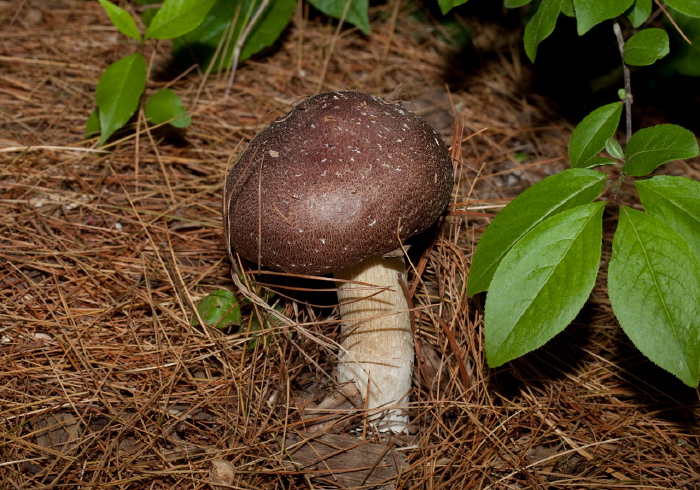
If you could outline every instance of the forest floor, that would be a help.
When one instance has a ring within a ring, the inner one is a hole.
[[[111,63],[139,48],[116,32],[98,1],[0,1],[0,489],[82,488],[177,489],[209,488],[216,482],[238,489],[315,488],[545,489],[700,488],[700,405],[697,393],[650,363],[633,347],[616,322],[606,295],[605,272],[615,220],[607,219],[601,275],[587,305],[571,326],[542,348],[498,369],[488,369],[483,351],[482,296],[467,300],[465,286],[476,242],[496,212],[527,187],[567,167],[567,144],[573,126],[548,99],[532,91],[534,72],[522,53],[522,30],[461,16],[448,25],[414,4],[371,7],[372,33],[368,36],[300,8],[275,48],[242,64],[226,99],[227,74],[173,73],[168,42],[147,46],[144,52],[155,68],[148,92],[167,86],[181,95],[194,123],[184,130],[148,127],[142,113],[103,148],[83,134],[100,74]],[[302,422],[309,407],[333,387],[334,341],[338,335],[337,312],[326,292],[294,300],[275,296],[279,307],[296,325],[221,330],[192,323],[196,304],[213,290],[235,290],[222,233],[220,201],[227,168],[258,130],[310,94],[339,90],[358,90],[398,100],[432,124],[450,146],[457,165],[457,183],[445,223],[430,246],[415,247],[409,285],[416,311],[414,336],[417,348],[410,434],[393,437],[372,435],[359,411],[350,411],[314,432]],[[698,177],[698,160],[669,166],[671,172]],[[464,48],[461,30],[469,27],[471,49]]]

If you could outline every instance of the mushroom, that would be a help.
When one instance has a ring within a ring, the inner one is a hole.
[[[408,422],[407,407],[411,385],[411,370],[414,354],[410,311],[405,290],[406,267],[402,256],[385,258],[386,254],[402,246],[403,241],[427,229],[442,215],[450,199],[454,173],[450,153],[434,129],[413,113],[374,96],[356,92],[333,92],[314,95],[263,129],[252,140],[227,177],[223,201],[224,229],[229,251],[268,269],[304,275],[335,274],[342,325],[337,373],[338,383],[354,382],[372,414],[371,420],[380,431],[402,432]]]

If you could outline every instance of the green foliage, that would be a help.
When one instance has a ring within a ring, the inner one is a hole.
[[[534,62],[539,43],[548,37],[553,31],[562,6],[563,0],[543,0],[535,13],[526,26],[524,36],[525,51],[529,59]]]
[[[223,329],[233,325],[240,326],[242,321],[241,314],[241,303],[232,291],[225,290],[217,290],[204,297],[197,306],[197,310],[202,320],[208,324],[217,328]],[[192,322],[193,326],[199,323],[195,317]]]
[[[194,61],[206,69],[218,57],[211,68],[218,70],[231,68],[236,54],[239,63],[273,44],[289,23],[296,8],[297,0],[271,0],[266,4],[261,0],[164,0],[159,8],[146,9],[141,19],[147,27],[144,37],[140,33],[135,20],[127,11],[106,0],[98,0],[119,32],[142,43],[144,39],[171,39],[175,58],[188,66]],[[85,132],[86,136],[101,131],[100,144],[104,144],[115,131],[125,125],[139,106],[147,78],[143,56],[137,53],[116,63],[105,72],[98,86],[98,111],[91,114]],[[178,96],[174,92],[161,90],[152,95],[145,107],[147,119],[155,124],[166,122],[181,128],[189,126],[191,120]],[[329,16],[340,18],[346,13],[345,20],[361,29],[364,34],[369,34],[368,0],[354,0],[348,5],[346,0],[308,0],[312,5]],[[137,4],[148,5],[158,2],[153,0],[137,0]],[[447,10],[460,3],[458,0],[445,5]]]
[[[200,318],[207,324],[222,330],[231,330],[235,333],[244,332],[249,335],[248,348],[253,349],[262,345],[276,335],[275,329],[281,326],[279,321],[267,313],[250,309],[251,302],[246,298],[239,299],[233,292],[226,290],[217,290],[210,293],[201,300],[197,306],[197,311]],[[267,291],[260,291],[256,287],[255,291],[265,302],[270,303],[274,302],[275,294]],[[191,325],[200,325],[196,315],[191,321]],[[274,309],[281,312],[280,305],[274,305]]]
[[[574,5],[577,23],[577,30],[579,35],[583,35],[593,27],[606,20],[615,18],[622,14],[632,5],[634,0],[574,0]]]
[[[625,14],[635,28],[639,27],[650,17],[652,9],[652,0],[542,0],[534,4],[535,11],[527,23],[524,34],[524,45],[526,54],[531,61],[535,61],[538,45],[553,33],[560,12],[567,16],[576,18],[578,35],[582,35],[598,24]],[[652,28],[646,29],[631,37],[625,46],[625,63],[638,66],[648,65],[667,55],[669,51],[669,37],[663,29]],[[675,2],[667,2],[671,5],[675,3],[679,6],[678,11],[696,17],[700,17],[700,3],[693,0],[675,0]],[[700,52],[691,47],[683,46],[682,51],[690,51],[694,56],[683,66],[687,71],[700,72]],[[517,8],[529,4],[532,0],[504,0],[504,8]],[[700,22],[692,21],[684,30],[700,32]],[[443,13],[449,11],[450,2],[445,3],[449,8],[442,8],[443,2],[439,0]]]
[[[263,16],[255,26],[248,37],[241,53],[241,60],[245,60],[266,48],[272,46],[279,37],[291,20],[297,3],[293,0],[273,0]],[[369,24],[367,24],[367,32],[369,32]],[[347,22],[354,23],[349,18]]]
[[[574,10],[573,0],[564,0],[561,11],[564,15],[571,18],[575,18],[576,17],[575,8]]]
[[[488,289],[495,272],[499,267],[504,257],[516,243],[550,217],[571,209],[591,202],[599,196],[607,178],[601,173],[584,169],[570,169],[561,173],[551,176],[526,190],[496,216],[479,241],[472,263],[467,290],[470,296]]]
[[[700,17],[700,3],[696,0],[666,0],[666,3],[674,9],[688,16],[693,17]]]
[[[345,19],[352,24],[360,28],[364,34],[369,34],[370,28],[368,14],[368,0],[350,0],[350,2]],[[325,14],[335,18],[341,18],[344,11],[349,0],[308,0],[310,4]],[[451,4],[447,10],[455,6],[466,2],[468,0],[438,0],[444,12],[443,3]]]
[[[688,44],[685,40],[680,39],[680,35],[676,35],[679,44],[677,52],[673,55],[675,68],[680,74],[689,76],[700,77],[700,20],[673,10],[672,15],[675,22],[692,44]],[[669,20],[668,26],[675,34],[675,29]]]
[[[590,114],[577,126],[572,134],[569,145],[569,156],[571,166],[575,168],[588,168],[612,161],[597,159],[596,155],[604,148],[606,143],[614,134],[618,126],[622,112],[623,105],[620,101],[600,107]]]
[[[203,20],[206,15],[213,5],[215,0],[166,0],[151,21],[146,32],[146,39],[168,39],[178,37],[186,34],[196,28]]]
[[[191,124],[191,119],[184,107],[180,98],[171,89],[161,89],[150,97],[145,107],[145,116],[152,124],[170,123],[173,127],[184,128]]]
[[[501,211],[483,235],[474,254],[467,290],[470,295],[488,289],[485,311],[486,351],[489,365],[497,366],[539,347],[567,326],[584,304],[594,284],[600,258],[603,202],[584,204],[596,198],[607,176],[594,170],[571,169],[552,176],[526,190]],[[647,214],[622,205],[619,225],[614,237],[613,254],[608,273],[608,289],[612,307],[623,329],[643,354],[690,386],[697,386],[700,373],[700,274],[700,183],[681,177],[658,176],[635,183]],[[644,177],[671,160],[694,157],[700,154],[696,139],[690,131],[668,124],[645,128],[632,135],[625,149],[612,137],[619,122],[618,102],[593,110],[574,131],[570,145],[571,165],[596,161],[596,154],[604,148],[613,158],[618,159],[624,176]],[[556,200],[565,205],[553,209]]]
[[[451,9],[455,7],[464,4],[469,0],[438,0],[438,3],[443,14],[448,13]],[[526,3],[532,0],[520,0]],[[514,1],[519,1],[517,0],[511,0]]]
[[[650,65],[667,55],[670,51],[668,34],[663,29],[657,28],[649,28],[641,31],[631,37],[624,45],[623,59],[625,63],[629,65],[640,66]]]
[[[187,64],[194,60],[205,68],[213,61],[219,46],[223,44],[223,52],[219,54],[213,69],[220,70],[232,67],[233,53],[238,39],[259,6],[259,2],[254,0],[217,0],[200,25],[189,33],[173,40],[173,48],[176,58],[186,58]],[[296,0],[271,0],[269,5],[248,35],[241,51],[239,61],[243,61],[274,43],[292,18],[296,5]],[[195,60],[189,58],[190,53],[194,54]]]
[[[608,273],[608,292],[613,309],[624,331],[642,353],[659,366],[674,374],[689,386],[697,386],[700,369],[700,261],[687,241],[664,221],[654,216],[623,206],[620,211],[620,219],[613,243],[613,254]]]
[[[129,120],[136,110],[146,82],[146,62],[141,53],[137,53],[117,61],[108,67],[100,77],[97,87],[96,94],[101,132],[100,144],[104,144],[109,137]]]
[[[648,128],[641,129],[630,138],[625,153],[626,158],[623,168],[625,174],[639,177],[647,175],[659,166],[670,161],[691,158],[698,155],[698,145],[697,140],[693,133],[681,127],[669,123]]]
[[[98,0],[103,7],[107,12],[114,26],[123,34],[133,38],[140,42],[142,39],[137,27],[135,20],[133,18],[128,12],[106,0]]]
[[[605,146],[605,150],[615,159],[621,160],[624,159],[624,151],[621,146],[615,139],[611,137],[606,142]],[[613,164],[615,163],[614,160],[608,160]]]
[[[568,150],[571,169],[549,177],[524,191],[498,214],[482,236],[473,257],[467,288],[469,296],[487,290],[484,327],[487,359],[490,366],[498,366],[539,347],[567,326],[584,304],[595,283],[601,254],[602,216],[606,201],[595,201],[609,176],[590,169],[602,165],[616,165],[621,173],[616,185],[608,187],[609,201],[618,202],[620,187],[630,178],[647,177],[661,165],[674,160],[692,158],[700,154],[695,134],[674,124],[659,125],[628,134],[625,148],[615,138],[624,104],[632,104],[627,89],[618,90],[621,101],[595,108],[573,131]],[[700,198],[700,183],[683,177],[657,176],[634,182],[646,212],[620,205],[619,223],[613,239],[613,253],[608,272],[608,290],[613,310],[627,335],[643,354],[690,386],[697,386],[700,379]],[[579,36],[605,21],[626,15],[635,28],[642,26],[652,13],[652,0],[542,0],[535,3],[523,37],[526,55],[534,62],[539,44],[552,33],[560,12],[576,19]],[[648,66],[669,54],[670,40],[664,29],[647,28],[630,37],[621,48],[624,65]],[[667,4],[679,11],[672,14],[692,41],[700,41],[700,5],[696,0],[670,0]],[[700,76],[700,50],[683,45],[677,71]],[[506,8],[521,7],[531,2],[524,0],[503,0]]]
[[[683,237],[688,244],[693,248],[697,256],[700,257],[700,183],[688,178],[676,176],[665,176],[661,175],[648,179],[637,181],[635,185],[638,191],[642,204],[648,213],[657,217],[667,224]]]
[[[96,90],[97,110],[92,112],[86,124],[85,136],[100,132],[100,144],[105,144],[111,135],[129,121],[139,106],[147,82],[147,64],[142,54],[138,52],[115,62],[106,69],[101,76]],[[214,0],[199,1],[189,0],[166,0],[153,19],[146,33],[146,38],[158,38],[182,32],[186,29],[186,25],[195,25],[207,3]],[[165,89],[155,93],[146,105],[146,115],[153,123],[157,124],[168,121],[176,127],[187,127],[191,122],[179,97],[172,91]],[[105,9],[116,28],[122,33],[141,42],[142,38],[135,21],[128,12],[105,0],[98,0]]]
[[[504,0],[504,7],[509,8],[516,8],[524,6],[530,3],[531,3],[532,0]]]
[[[100,133],[100,129],[99,112],[97,108],[92,111],[88,117],[86,124],[85,134],[85,138],[89,138],[94,136]]]
[[[636,0],[632,6],[632,8],[627,11],[626,15],[634,28],[638,28],[648,19],[651,14],[652,8],[652,0]]]
[[[582,308],[595,284],[601,252],[603,201],[577,206],[550,217],[539,224],[517,242],[505,256],[490,285],[485,307],[485,343],[487,358],[490,366],[495,367],[539,347],[565,328]]]

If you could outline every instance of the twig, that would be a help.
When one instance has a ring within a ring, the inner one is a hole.
[[[88,148],[65,146],[60,146],[42,145],[40,146],[21,146],[0,148],[0,153],[22,152],[26,153],[30,151],[44,150],[51,151],[74,151],[78,152],[101,153],[109,153],[109,151]]]
[[[624,82],[624,86],[626,93],[625,101],[626,117],[626,141],[627,143],[631,137],[632,133],[631,106],[633,101],[633,97],[631,91],[631,78],[629,69],[624,60],[623,54],[624,52],[624,41],[619,23],[615,22],[613,25],[613,29],[618,42],[618,47],[622,60]]]
[[[233,61],[230,74],[225,93],[224,98],[227,99],[230,93],[231,88],[233,84],[242,48],[250,32],[255,25],[262,14],[266,9],[269,3],[269,0],[263,0],[253,16],[247,24],[243,32],[241,33],[236,42],[233,53]]]
[[[692,41],[689,39],[666,9],[662,3],[658,0],[654,0],[654,1],[678,32],[688,44],[693,45]]]

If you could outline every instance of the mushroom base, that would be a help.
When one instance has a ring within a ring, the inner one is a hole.
[[[337,283],[340,313],[342,321],[339,361],[337,369],[339,383],[355,382],[365,402],[367,409],[375,413],[369,417],[380,431],[401,432],[408,423],[407,407],[411,385],[411,375],[414,353],[409,306],[402,285],[406,275],[406,268],[402,258],[384,258],[378,255],[367,259],[355,266],[336,272],[335,277],[349,282]]]

